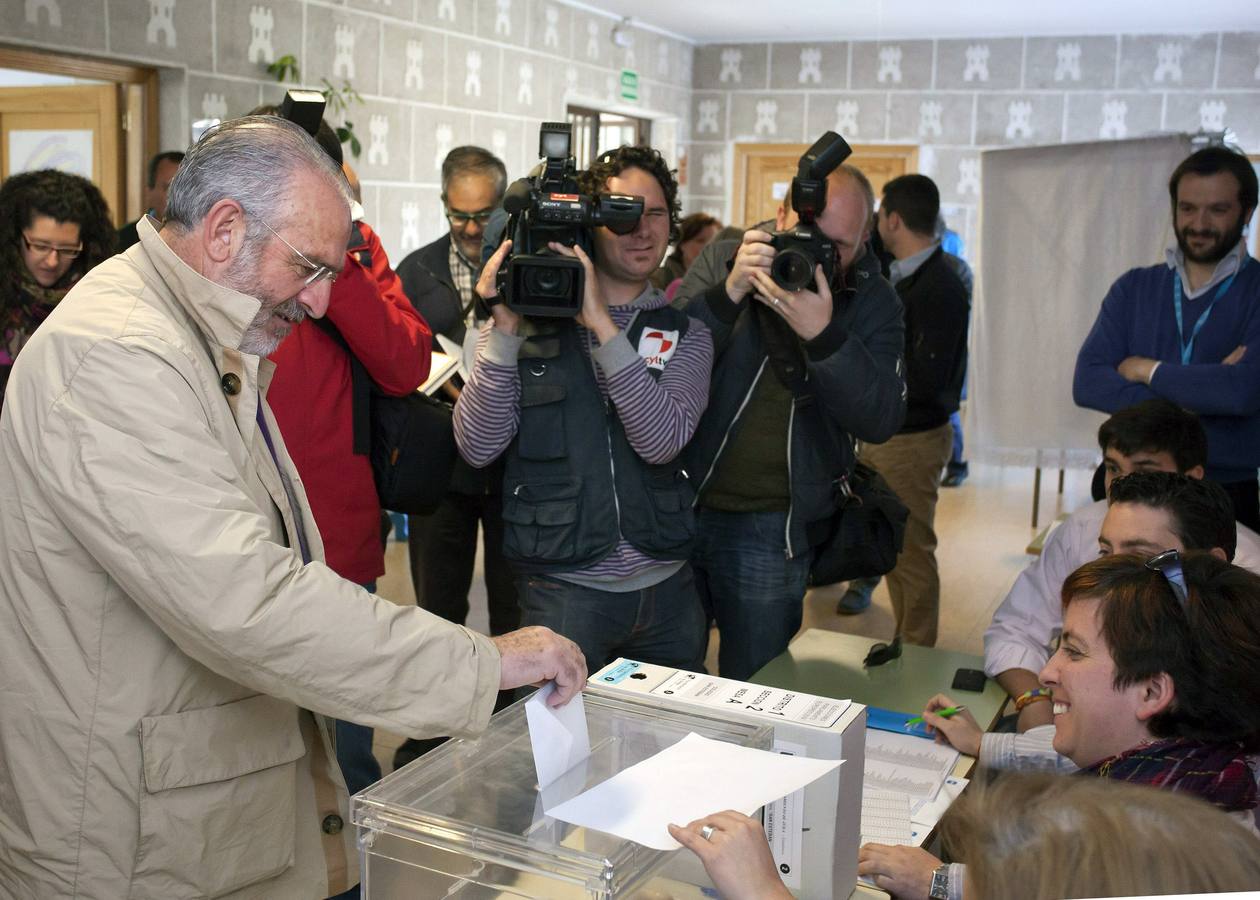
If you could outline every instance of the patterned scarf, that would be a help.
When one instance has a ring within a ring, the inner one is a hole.
[[[1197,796],[1227,811],[1253,810],[1258,804],[1256,778],[1242,744],[1235,742],[1210,743],[1178,738],[1171,738],[1151,742],[1111,757],[1079,772],[1084,774],[1164,788]]]
[[[64,286],[44,287],[23,267],[19,276],[19,284],[16,297],[11,298],[0,307],[0,358],[6,351],[10,358],[15,357],[30,335],[44,320],[78,280],[78,273],[72,271],[59,283]]]

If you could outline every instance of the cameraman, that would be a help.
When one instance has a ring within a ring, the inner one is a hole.
[[[716,617],[720,633],[719,674],[745,680],[784,649],[799,628],[812,555],[811,539],[835,511],[836,480],[853,469],[853,441],[883,442],[898,431],[906,411],[901,358],[905,343],[901,304],[867,246],[875,201],[868,179],[855,167],[843,164],[827,177],[827,202],[815,225],[836,249],[836,270],[829,284],[816,266],[814,288],[788,292],[771,280],[772,234],[755,227],[744,234],[723,280],[704,287],[687,278],[679,292],[685,310],[710,326],[718,354],[710,403],[687,456],[699,485],[698,543],[694,561],[699,589]],[[795,213],[780,206],[775,225],[781,232],[796,221]]]
[[[504,455],[504,553],[516,571],[523,625],[549,623],[580,646],[593,672],[618,655],[697,671],[703,664],[705,621],[688,561],[694,537],[691,489],[676,458],[692,436],[707,401],[713,350],[708,328],[672,307],[648,279],[659,265],[678,221],[677,185],[664,159],[652,148],[624,146],[601,156],[578,180],[584,193],[606,191],[643,197],[645,211],[632,231],[621,236],[604,227],[592,228],[593,261],[582,249],[552,244],[551,251],[578,259],[586,272],[582,308],[576,319],[524,318],[499,301],[491,305],[492,319],[481,331],[473,370],[454,413],[455,436],[464,460],[480,468]],[[496,277],[512,246],[507,240],[486,263],[476,289],[488,302],[497,296]]]

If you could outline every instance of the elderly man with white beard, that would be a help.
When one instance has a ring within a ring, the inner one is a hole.
[[[358,861],[326,716],[414,735],[475,735],[486,725],[497,691],[554,678],[560,704],[580,690],[587,672],[577,646],[541,627],[492,638],[371,595],[324,566],[321,537],[264,395],[274,368],[265,358],[304,315],[322,316],[350,234],[350,194],[340,169],[299,126],[274,117],[245,117],[210,131],[190,152],[170,188],[167,222],[141,222],[140,243],[85,276],[34,335],[11,374],[0,434],[0,896],[326,898],[356,883]]]

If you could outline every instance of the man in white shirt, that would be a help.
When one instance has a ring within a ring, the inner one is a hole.
[[[1100,531],[1108,511],[1107,501],[1098,501],[1074,513],[1049,535],[1040,557],[1022,572],[999,607],[985,635],[985,670],[1016,700],[1041,687],[1036,675],[1050,657],[1061,626],[1060,589],[1066,577],[1079,566],[1105,552],[1132,552],[1109,546],[1100,550]],[[1155,471],[1178,473],[1193,479],[1202,479],[1207,456],[1207,439],[1197,417],[1167,401],[1156,398],[1118,412],[1100,426],[1099,442],[1104,454],[1105,480],[1109,495],[1114,479],[1134,472]],[[1226,555],[1241,566],[1260,573],[1260,536],[1240,524],[1237,528],[1237,555],[1231,546]],[[1052,722],[1051,703],[1031,698],[1019,712],[1017,731]],[[1197,544],[1189,549],[1210,549],[1218,544]]]

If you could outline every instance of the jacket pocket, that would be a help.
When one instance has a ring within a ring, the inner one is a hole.
[[[140,735],[143,783],[139,801],[139,836],[134,887],[136,897],[188,898],[220,896],[278,875],[293,865],[295,848],[295,801],[297,761],[306,754],[294,705],[271,697],[259,695],[221,706],[141,719]]]
[[[566,391],[564,385],[544,384],[535,385],[524,382],[522,386],[517,452],[521,459],[544,461],[562,459],[567,455],[564,410]]]
[[[507,556],[521,560],[564,561],[573,558],[576,548],[578,510],[581,478],[556,478],[539,480],[518,484],[511,494],[504,494],[502,515],[505,523],[504,545]]]
[[[655,524],[654,543],[662,553],[683,552],[686,556],[696,533],[696,528],[693,507],[695,493],[687,475],[680,471],[651,475],[647,489],[652,502]]]

